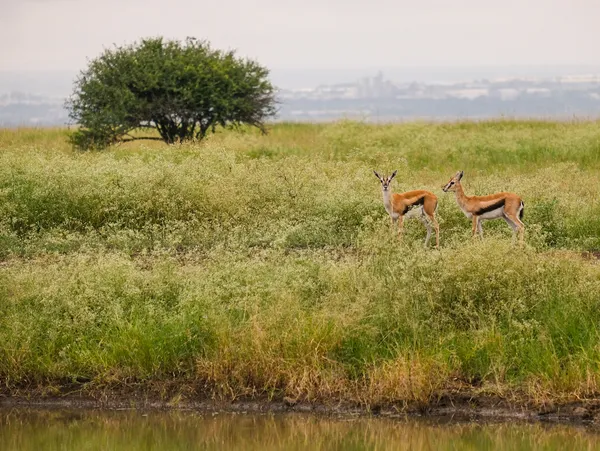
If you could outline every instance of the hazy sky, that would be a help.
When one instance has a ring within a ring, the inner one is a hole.
[[[288,0],[229,0],[220,2],[199,0],[0,0],[0,70],[70,70],[84,68],[87,57],[95,57],[107,46],[132,42],[141,37],[161,35],[172,38],[191,36],[209,39],[215,47],[237,49],[239,54],[252,57],[272,68],[336,68],[418,66],[587,64],[600,66],[600,25],[600,0]]]

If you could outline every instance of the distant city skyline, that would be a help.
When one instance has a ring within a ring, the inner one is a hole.
[[[321,68],[289,69],[271,68],[271,79],[276,87],[283,89],[315,88],[322,85],[356,82],[365,77],[371,77],[381,72],[385,78],[397,83],[415,82],[424,83],[464,82],[482,79],[507,78],[551,78],[569,75],[588,74],[600,75],[600,65],[550,65],[545,66],[509,66],[419,67],[372,67],[333,69]],[[51,97],[65,97],[71,93],[74,80],[79,72],[74,70],[34,71],[0,71],[0,95],[16,91]]]
[[[369,121],[391,121],[420,119],[451,121],[459,119],[487,119],[500,117],[553,119],[558,120],[577,118],[600,118],[600,72],[593,74],[567,74],[556,77],[553,69],[552,76],[504,77],[481,77],[476,80],[439,83],[414,80],[401,82],[390,80],[381,72],[356,79],[350,82],[321,83],[317,86],[282,89],[277,94],[280,104],[276,120],[299,121],[327,121],[348,118]],[[39,125],[65,125],[69,123],[67,112],[64,107],[64,96],[47,96],[15,90],[2,94],[3,75],[0,71],[0,126]],[[32,81],[22,74],[13,79],[22,82],[25,88],[33,86]],[[52,86],[50,77],[46,76],[37,80],[47,87]]]

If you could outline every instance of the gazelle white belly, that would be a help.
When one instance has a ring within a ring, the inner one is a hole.
[[[481,219],[494,219],[503,217],[504,213],[504,209],[505,208],[501,207],[500,208],[487,212],[481,215],[480,216]]]
[[[425,215],[423,207],[419,207],[417,208],[413,208],[408,211],[405,215],[405,218],[408,219],[413,218],[420,217]]]
[[[404,214],[404,219],[407,219],[421,217],[425,215],[424,210],[425,209],[421,206],[422,207],[414,207]],[[397,220],[400,216],[401,215],[397,212],[391,210],[391,206],[389,209],[386,206],[386,210],[390,216],[393,220]]]
[[[504,216],[504,209],[505,208],[501,207],[500,208],[487,212],[479,216],[480,219],[493,219],[500,218]],[[462,210],[465,215],[468,219],[472,219],[473,216],[471,212],[464,210]]]

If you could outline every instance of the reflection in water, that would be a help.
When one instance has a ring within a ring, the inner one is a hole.
[[[89,450],[188,450],[192,449],[297,450],[301,449],[322,450],[508,450],[600,450],[600,436],[583,428],[516,423],[446,423],[410,420],[390,420],[374,418],[343,419],[294,414],[261,415],[257,414],[221,414],[182,412],[97,411],[75,410],[36,410],[14,409],[0,411],[0,451]]]

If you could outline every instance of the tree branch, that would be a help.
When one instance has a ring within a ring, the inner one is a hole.
[[[122,142],[126,142],[138,140],[153,140],[164,141],[164,139],[160,137],[135,137],[131,136],[130,139],[124,139],[120,141]]]

